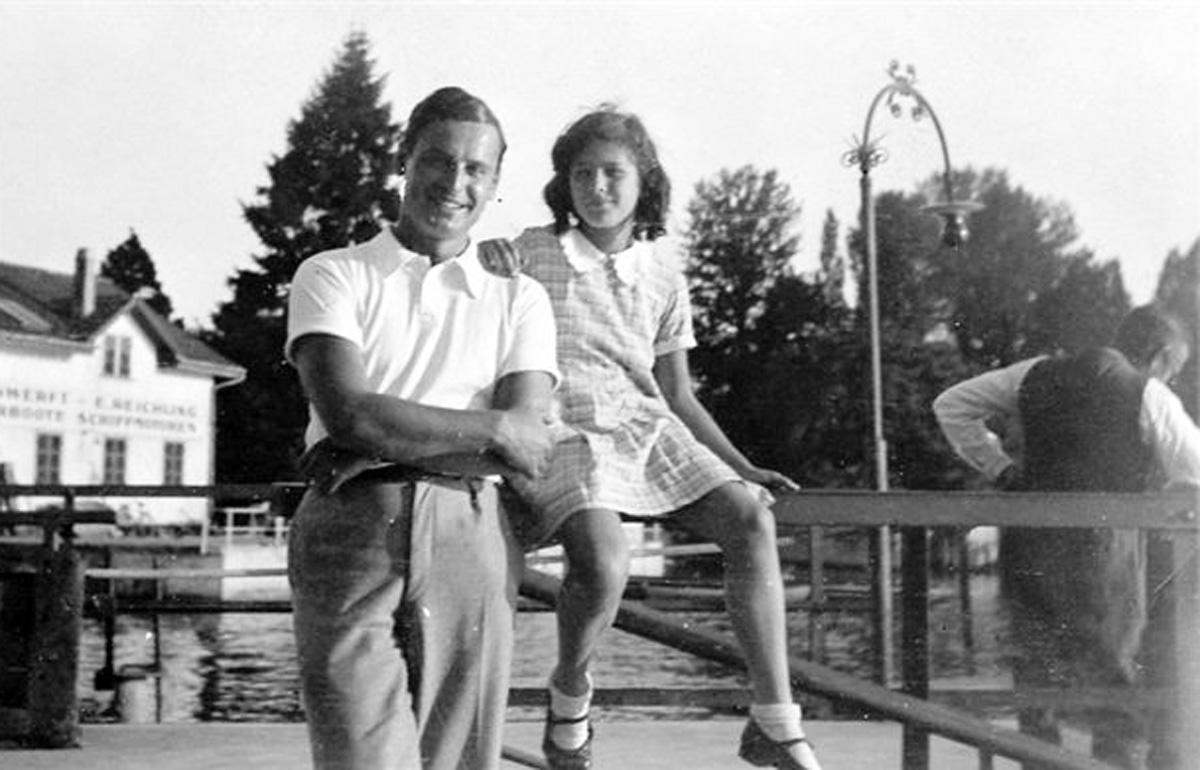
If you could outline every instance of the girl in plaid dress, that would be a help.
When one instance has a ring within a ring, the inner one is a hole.
[[[797,770],[820,770],[789,687],[783,589],[768,488],[795,490],[797,485],[781,474],[755,466],[735,448],[693,394],[686,351],[696,345],[681,255],[663,239],[670,187],[649,136],[637,116],[603,108],[578,120],[557,139],[552,152],[554,175],[544,191],[555,224],[525,231],[515,242],[524,271],[540,280],[549,292],[558,325],[561,418],[576,435],[558,445],[547,473],[519,490],[537,513],[541,540],[554,536],[563,543],[568,565],[557,607],[558,659],[549,681],[550,702],[543,748],[552,769],[590,768],[592,728],[587,716],[593,686],[587,669],[602,633],[613,623],[627,577],[631,557],[618,513],[648,518],[666,518],[719,545],[724,552],[727,604],[737,636],[746,654],[753,693],[750,719],[743,733],[739,755],[752,764]]]

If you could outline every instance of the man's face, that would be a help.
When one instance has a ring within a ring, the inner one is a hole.
[[[498,179],[502,143],[499,132],[491,124],[457,121],[442,121],[428,125],[418,137],[409,157],[405,159],[405,189],[398,232],[401,242],[409,249],[436,259],[452,258],[467,246],[470,229],[480,217],[488,201],[493,197]]]

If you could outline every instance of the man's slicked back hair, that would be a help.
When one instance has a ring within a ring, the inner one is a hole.
[[[497,117],[483,100],[456,86],[447,86],[435,90],[414,107],[405,126],[398,149],[397,170],[403,175],[405,162],[412,152],[423,131],[432,124],[444,121],[457,121],[487,124],[495,127],[500,138],[500,148],[499,161],[502,161],[507,146],[503,130]]]

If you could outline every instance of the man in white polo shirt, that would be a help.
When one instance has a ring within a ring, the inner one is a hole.
[[[501,278],[484,271],[468,234],[495,190],[505,146],[499,123],[485,103],[460,89],[443,87],[413,110],[399,152],[405,188],[399,223],[366,243],[316,255],[301,264],[291,286],[286,354],[296,367],[310,404],[305,471],[313,481],[292,521],[289,560],[302,688],[315,767],[319,770],[473,770],[499,767],[521,553],[497,504],[496,477],[539,475],[554,441],[549,415],[556,374],[554,318],[543,288],[528,277]]]

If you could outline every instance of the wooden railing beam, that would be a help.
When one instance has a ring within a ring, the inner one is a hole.
[[[836,490],[803,490],[795,493],[780,494],[773,508],[777,523],[784,527],[831,525],[872,527],[881,525],[971,528],[977,526],[1034,527],[1096,527],[1163,530],[1197,531],[1200,514],[1200,494],[1194,491],[1146,494],[1061,492],[1054,493],[911,491],[876,492]]]

